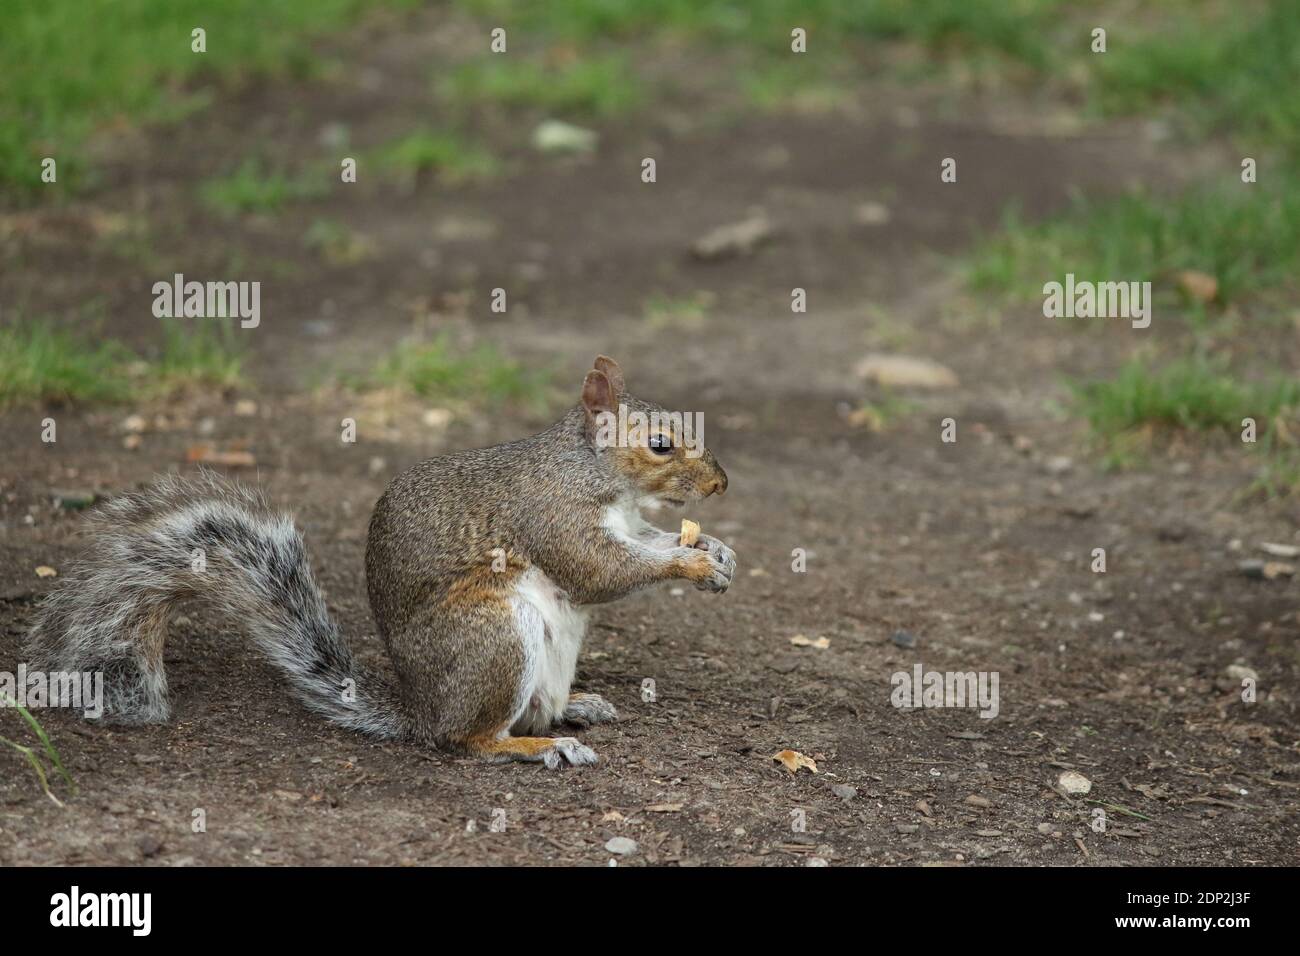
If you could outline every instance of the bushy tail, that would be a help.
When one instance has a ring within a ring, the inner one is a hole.
[[[27,644],[31,666],[51,671],[104,672],[104,715],[127,721],[162,721],[169,716],[163,649],[169,612],[178,600],[193,596],[231,617],[286,675],[294,691],[310,709],[348,728],[384,737],[399,736],[400,724],[395,698],[385,681],[359,671],[329,612],[308,565],[302,536],[288,516],[272,512],[257,493],[205,472],[196,478],[165,477],[146,490],[116,498],[92,514],[92,544],[83,561],[69,572],[41,608]]]

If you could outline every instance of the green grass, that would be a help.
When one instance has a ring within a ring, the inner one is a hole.
[[[644,311],[646,324],[653,329],[699,330],[705,326],[711,309],[717,297],[710,291],[698,291],[689,295],[677,297],[655,294],[647,300]]]
[[[870,37],[913,41],[930,49],[969,59],[974,53],[994,53],[1039,69],[1049,68],[1052,55],[1049,39],[1060,0],[975,0],[934,0],[919,2],[899,0],[857,4],[822,0],[812,6],[839,14],[831,22],[841,21],[844,29],[857,29]],[[799,5],[790,0],[786,5],[797,9]]]
[[[1300,493],[1300,449],[1295,442],[1300,436],[1284,438],[1279,434],[1279,429],[1271,429],[1260,441],[1261,466],[1250,490],[1272,498],[1290,494]]]
[[[664,35],[751,55],[751,94],[761,102],[778,100],[780,71],[790,53],[790,31],[796,25],[808,31],[809,59],[831,60],[851,53],[877,61],[871,46],[880,41],[910,42],[929,54],[924,67],[958,66],[978,72],[999,61],[1043,80],[1061,75],[1063,63],[1084,76],[1090,105],[1104,114],[1136,114],[1164,104],[1175,105],[1197,120],[1203,131],[1240,131],[1300,158],[1300,97],[1285,95],[1300,86],[1300,0],[1175,0],[1139,6],[1112,4],[1086,12],[1060,0],[595,0],[538,3],[531,0],[462,0],[461,6],[488,22],[577,44],[610,39],[624,44]],[[1090,29],[1100,24],[1108,28],[1108,52],[1091,54]],[[760,75],[770,69],[777,72],[765,83]]]
[[[21,194],[41,191],[39,159],[52,155],[59,163],[59,190],[84,184],[88,170],[83,148],[92,132],[119,124],[175,120],[210,102],[212,89],[257,79],[309,74],[316,61],[310,49],[314,37],[343,28],[367,8],[381,6],[413,7],[413,0],[72,0],[7,4],[0,36],[0,77],[4,77],[4,95],[0,99],[0,190]],[[201,26],[207,31],[207,53],[191,52],[191,29]]]
[[[1027,62],[1045,66],[1049,59],[1046,38],[1061,0],[773,0],[566,0],[562,3],[538,3],[531,0],[464,0],[462,5],[492,21],[579,41],[608,37],[624,40],[640,39],[652,34],[671,34],[690,39],[789,52],[791,29],[801,27],[808,31],[809,49],[823,52],[845,40],[902,39],[961,54],[974,50],[990,50]]]
[[[40,324],[31,323],[0,328],[0,407],[33,403],[65,403],[74,401],[121,400],[129,393],[129,382],[123,369],[130,355],[119,343],[90,340]]]
[[[234,320],[199,319],[188,325],[187,320],[163,319],[164,337],[160,354],[149,365],[149,376],[154,384],[152,390],[162,394],[170,394],[190,388],[233,388],[243,383],[243,368],[242,349],[237,340],[239,333]]]
[[[219,330],[211,324],[218,320],[202,320],[192,327],[180,324],[181,320],[163,320],[162,343],[156,356],[143,356],[128,349],[122,343],[50,327],[46,323],[26,322],[0,328],[0,409],[13,406],[102,402],[116,403],[143,397],[162,397],[193,387],[232,387],[242,382],[242,362],[229,325]]]
[[[206,181],[200,187],[200,197],[208,207],[228,215],[243,213],[274,213],[290,202],[320,197],[328,191],[324,179],[310,172],[291,175],[282,171],[267,169],[259,160],[251,158],[241,163],[230,175]]]
[[[49,762],[51,769],[59,774],[74,795],[78,792],[75,784],[62,762],[59,754],[46,732],[29,710],[6,695],[0,695],[0,709],[6,710],[13,709],[29,726],[37,738],[45,758]],[[0,735],[0,742],[20,754],[31,766],[45,795],[58,806],[62,808],[63,804],[54,794],[49,785],[49,775],[37,749]]]
[[[404,343],[380,362],[365,384],[378,387],[395,387],[408,391],[422,399],[459,404],[483,405],[494,407],[510,404],[542,411],[548,400],[550,376],[547,371],[529,368],[504,356],[493,346],[484,344],[468,350],[458,349],[443,335],[424,342]]]
[[[1270,0],[1264,2],[1180,4],[1180,12],[1191,15],[1161,17],[1158,30],[1150,30],[1132,39],[1113,31],[1108,38],[1108,52],[1095,58],[1096,80],[1091,89],[1094,105],[1109,114],[1135,114],[1165,105],[1176,105],[1204,132],[1229,132],[1258,149],[1283,149],[1292,160],[1300,160],[1300,98],[1292,94],[1300,85],[1300,0]]]
[[[1112,467],[1130,465],[1157,435],[1178,432],[1193,434],[1219,433],[1239,442],[1245,418],[1255,419],[1257,444],[1245,446],[1259,456],[1260,465],[1254,488],[1272,495],[1300,491],[1300,429],[1300,381],[1293,378],[1248,379],[1233,373],[1225,363],[1198,355],[1157,365],[1142,357],[1132,358],[1110,379],[1074,385],[1076,402]]]
[[[915,45],[925,55],[912,62],[911,72],[934,73],[958,63],[976,74],[1007,63],[1036,72],[1051,67],[1053,17],[1063,0],[644,0],[568,0],[562,3],[539,3],[528,0],[461,0],[461,6],[478,15],[482,22],[552,41],[560,49],[580,48],[586,60],[557,70],[491,56],[440,86],[448,99],[489,100],[510,105],[531,105],[562,112],[609,116],[634,108],[659,91],[640,91],[631,71],[618,58],[587,55],[599,42],[643,49],[660,39],[688,45],[710,57],[739,58],[740,72],[735,82],[749,103],[763,110],[827,111],[852,98],[863,63],[880,64],[879,43],[898,42]],[[807,52],[796,56],[790,48],[795,27],[807,31]]]
[[[1044,282],[1063,281],[1066,272],[1090,281],[1148,281],[1173,287],[1178,270],[1196,270],[1218,278],[1220,299],[1227,302],[1249,295],[1273,292],[1289,286],[1300,268],[1300,190],[1268,192],[1255,183],[1201,187],[1172,198],[1158,198],[1144,192],[1106,200],[1078,199],[1069,214],[1038,224],[1026,225],[1013,210],[1005,219],[1002,230],[976,247],[969,260],[968,277],[974,288],[1024,300],[1041,297]]]
[[[1086,22],[1062,0],[572,0],[554,4],[527,0],[458,0],[454,5],[477,16],[484,25],[506,25],[513,44],[530,37],[582,46],[580,59],[558,66],[533,63],[514,52],[465,67],[445,84],[449,95],[600,116],[616,115],[643,101],[643,92],[622,58],[592,51],[592,40],[630,44],[665,35],[752,58],[749,91],[759,103],[779,101],[782,76],[762,79],[762,72],[786,67],[792,27],[808,30],[811,60],[856,54],[873,63],[872,43],[891,40],[915,44],[931,55],[926,62],[979,66],[992,55],[1050,78],[1066,60],[1084,65],[1093,104],[1106,113],[1135,113],[1169,102],[1200,118],[1207,129],[1238,131],[1300,156],[1300,98],[1286,94],[1300,85],[1300,0],[1250,0],[1242,5],[1206,0],[1159,4],[1156,12],[1104,8]],[[302,76],[314,69],[313,39],[344,29],[369,7],[413,7],[419,0],[118,0],[86,8],[86,0],[45,0],[8,11],[0,38],[0,71],[7,95],[0,99],[0,191],[38,195],[41,157],[58,159],[60,193],[82,186],[89,172],[83,146],[93,131],[129,124],[174,121],[211,102],[215,93],[250,80]],[[1086,25],[1099,17],[1112,24],[1106,55],[1088,55]],[[208,53],[192,53],[189,32],[197,25],[207,30]]]
[[[643,89],[623,59],[595,52],[616,44],[625,49],[650,50],[663,41],[683,45],[712,60],[733,63],[738,71],[732,81],[749,105],[765,111],[828,112],[853,99],[863,72],[880,69],[880,43],[908,43],[920,52],[905,69],[913,75],[934,75],[959,64],[969,77],[1010,65],[1032,73],[1052,66],[1053,16],[1064,0],[636,0],[568,0],[562,3],[539,3],[528,0],[460,0],[485,25],[505,25],[510,37],[548,40],[561,54],[577,49],[583,59],[555,68],[510,56],[487,56],[440,83],[440,91],[449,102],[494,102],[597,117],[615,116],[663,94],[670,87]],[[807,53],[794,54],[791,33],[797,27],[806,31]]]
[[[1139,427],[1150,426],[1197,431],[1240,432],[1243,418],[1254,418],[1261,427],[1291,409],[1300,408],[1300,380],[1277,377],[1270,381],[1248,381],[1229,372],[1225,363],[1198,356],[1155,366],[1141,357],[1130,359],[1112,379],[1078,386],[1076,393],[1086,419],[1099,437],[1110,438]]]
[[[382,170],[411,181],[421,173],[434,173],[442,180],[453,183],[490,178],[500,172],[500,164],[491,152],[455,133],[447,131],[416,130],[379,147],[374,153],[375,164]]]
[[[94,132],[129,125],[175,122],[206,106],[222,91],[241,84],[308,75],[319,65],[311,46],[316,38],[343,30],[370,7],[415,7],[420,0],[99,0],[44,0],[7,10],[0,36],[0,75],[5,79],[5,95],[0,98],[0,191],[31,197],[41,194],[40,160],[48,155],[58,161],[58,193],[73,192],[94,180],[84,146]],[[788,56],[791,28],[806,28],[814,56],[826,57],[867,39],[902,39],[954,58],[991,52],[1040,67],[1050,64],[1049,27],[1061,0],[673,0],[567,0],[560,4],[530,0],[459,0],[455,5],[479,17],[484,24],[507,25],[513,43],[531,34],[568,42],[604,39],[626,43],[663,33],[736,50]],[[522,61],[512,52],[463,69],[448,83],[448,95],[603,117],[622,113],[644,100],[640,85],[621,57],[583,52],[583,58],[557,67]],[[199,25],[207,31],[207,53],[191,51],[191,30]],[[771,99],[776,93],[774,79],[756,94]]]
[[[749,104],[763,111],[778,112],[792,109],[807,112],[828,112],[851,101],[853,93],[852,83],[847,80],[842,62],[838,58],[794,56],[787,58],[769,60],[745,68],[738,75],[739,85]]]
[[[599,55],[557,64],[522,58],[518,55],[487,55],[483,58],[465,63],[437,83],[438,93],[448,101],[459,106],[492,103],[510,107],[533,107],[564,116],[612,117],[627,112],[643,100],[640,83],[623,56]]]

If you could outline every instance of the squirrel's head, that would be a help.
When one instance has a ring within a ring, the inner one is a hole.
[[[617,362],[605,356],[598,356],[584,380],[581,403],[586,415],[587,435],[597,454],[633,493],[678,505],[726,491],[728,480],[725,472],[704,444],[702,416],[699,412],[673,412],[626,394],[623,374]]]

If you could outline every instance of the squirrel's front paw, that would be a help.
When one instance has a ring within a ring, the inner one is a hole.
[[[616,709],[599,695],[580,693],[570,695],[568,702],[560,718],[564,722],[584,726],[616,720],[618,715]]]
[[[731,584],[736,568],[735,551],[716,538],[702,534],[693,548],[703,553],[703,557],[707,559],[707,573],[694,578],[697,589],[718,593],[725,592]]]

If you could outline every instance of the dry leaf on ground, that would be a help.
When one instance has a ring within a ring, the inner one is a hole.
[[[797,773],[800,768],[808,768],[813,774],[818,773],[815,761],[798,751],[787,749],[772,755],[772,759],[781,763],[792,773]]]

